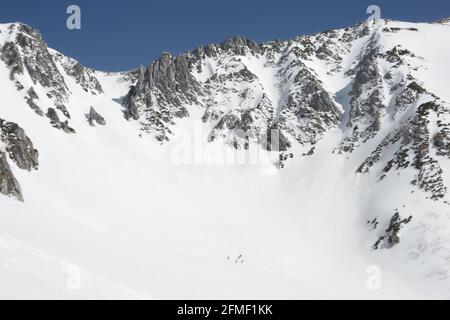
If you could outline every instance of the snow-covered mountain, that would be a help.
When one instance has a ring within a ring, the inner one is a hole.
[[[50,48],[36,30],[22,23],[0,24],[0,297],[84,298],[449,298],[450,270],[450,92],[447,81],[450,70],[450,24],[448,18],[434,23],[410,23],[394,21],[368,21],[349,28],[261,44],[239,36],[217,44],[202,46],[175,57],[167,52],[148,66],[120,74],[95,71]]]

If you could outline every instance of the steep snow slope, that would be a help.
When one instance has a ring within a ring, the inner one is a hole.
[[[444,82],[450,66],[444,59],[450,49],[443,39],[448,39],[450,30],[447,24],[413,24],[383,20],[380,25],[361,24],[352,28],[259,45],[240,37],[195,50],[177,58],[167,54],[147,68],[120,74],[109,74],[91,70],[47,47],[35,32],[22,24],[0,25],[2,107],[0,118],[19,124],[39,152],[38,170],[24,171],[12,157],[7,159],[12,173],[20,185],[24,203],[3,195],[0,200],[0,298],[448,298],[449,216],[446,191],[441,198],[434,187],[436,178],[423,180],[423,168],[438,175],[447,187],[449,164],[445,145],[435,148],[433,140],[441,125],[450,120],[446,112],[450,98]],[[259,146],[268,129],[276,128],[287,141],[281,151],[269,151]],[[239,164],[216,163],[224,156],[243,157],[250,151],[258,151],[260,162]],[[366,284],[375,265],[381,271],[380,290],[373,290]],[[92,105],[107,124],[91,126],[86,117]],[[418,168],[404,165],[397,156],[403,152],[405,159],[426,164]],[[19,33],[32,40],[18,43],[7,50],[5,44],[16,39]],[[397,169],[383,171],[393,158],[403,165]],[[430,142],[425,155],[414,149],[426,141]],[[440,107],[423,108],[419,106],[434,100]],[[9,139],[0,144],[1,152],[16,140]],[[410,184],[413,179],[428,182],[427,186]],[[28,103],[30,98],[42,111],[41,115]],[[48,108],[54,108],[59,121],[49,115]],[[60,78],[58,84],[41,81]],[[251,134],[243,138],[237,129]],[[412,215],[411,222],[398,223]],[[30,87],[39,98],[31,98]],[[412,98],[411,90],[421,91]],[[437,160],[428,164],[427,156]]]

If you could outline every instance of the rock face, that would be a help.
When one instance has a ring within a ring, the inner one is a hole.
[[[35,91],[33,87],[30,87],[29,91],[28,89],[28,97],[26,97],[26,102],[33,111],[40,116],[43,116],[43,113],[41,109],[34,101],[35,100],[39,100],[39,98]]]
[[[10,79],[15,82],[16,86],[19,91],[25,88],[27,83],[21,83],[26,77],[31,81],[33,85],[29,87],[25,99],[28,106],[39,116],[44,116],[44,113],[39,105],[51,101],[55,109],[60,110],[66,119],[70,119],[70,115],[65,105],[70,94],[65,78],[58,67],[52,50],[48,48],[40,33],[36,30],[22,23],[10,24],[7,31],[8,35],[7,39],[0,48],[0,59],[4,61],[10,71]],[[65,128],[66,133],[74,130],[68,127],[67,122],[61,122],[60,128]],[[45,98],[43,102],[36,93],[37,86],[41,89],[39,92],[44,92]]]
[[[262,141],[262,145],[265,150],[270,151],[278,151],[283,152],[289,150],[287,149],[291,147],[291,144],[284,135],[281,130],[279,130],[275,125],[273,128],[269,128],[264,136],[263,135]]]
[[[5,63],[9,70],[10,80],[14,81],[18,91],[26,89],[25,102],[39,116],[45,116],[41,107],[46,106],[50,100],[51,105],[47,116],[51,115],[52,125],[70,134],[76,131],[67,124],[71,117],[66,105],[71,93],[66,83],[66,78],[71,77],[84,91],[94,95],[103,94],[103,89],[95,71],[85,67],[76,61],[48,48],[40,33],[36,30],[22,23],[10,24],[6,31],[5,41],[0,46],[0,60]],[[65,120],[60,119],[55,110],[60,111]],[[27,86],[26,77],[31,81],[32,86]],[[36,92],[40,92],[40,98]]]
[[[70,134],[71,133],[77,133],[74,129],[69,126],[68,120],[64,121],[61,121],[55,109],[53,108],[48,108],[46,116],[50,119],[50,123],[54,128],[62,130],[66,133]]]
[[[23,201],[23,197],[20,185],[14,176],[8,162],[8,158],[17,165],[18,168],[29,171],[37,169],[39,164],[38,157],[38,151],[34,147],[32,142],[25,133],[17,124],[0,119],[0,147],[0,158],[0,193],[13,197],[20,201]]]
[[[24,70],[24,68],[18,49],[13,42],[7,42],[1,47],[0,52],[0,57],[6,64],[10,69],[10,80],[14,80],[15,75],[18,74],[23,74]]]
[[[292,86],[281,108],[281,112],[277,120],[279,126],[281,130],[290,134],[302,145],[307,144],[314,145],[319,141],[324,132],[331,128],[336,127],[341,121],[343,112],[335,103],[328,92],[323,88],[322,83],[305,64],[298,63],[296,67],[300,69],[293,74],[293,78],[284,80],[287,82],[292,81]],[[291,65],[283,70],[283,74],[288,74],[292,72],[293,66]]]
[[[398,210],[392,217],[390,221],[387,229],[385,230],[384,235],[380,236],[380,237],[374,245],[373,248],[376,249],[387,248],[387,249],[391,248],[400,243],[399,233],[402,227],[407,224],[411,222],[413,216],[409,216],[408,218],[401,219]],[[376,229],[376,224],[375,227]]]
[[[261,49],[260,45],[258,44],[254,41],[250,39],[242,37],[234,37],[226,40],[220,45],[220,48],[224,51],[232,52],[233,54],[238,55],[244,55],[248,53],[249,51],[253,54],[258,53],[260,53]],[[208,52],[208,48],[204,51]]]
[[[86,116],[87,120],[90,125],[94,127],[96,125],[94,124],[102,125],[102,126],[107,124],[105,120],[101,115],[97,113],[95,109],[91,105],[89,113]]]
[[[396,146],[396,150],[392,158],[388,160],[382,170],[381,180],[392,170],[399,170],[411,167],[418,170],[411,183],[430,194],[430,198],[434,200],[443,199],[447,192],[447,188],[444,183],[442,175],[443,171],[436,157],[441,157],[448,158],[450,153],[450,146],[447,134],[449,130],[450,123],[446,119],[449,112],[449,107],[446,103],[435,98],[433,94],[421,90],[417,91],[411,90],[411,84],[408,84],[399,95],[397,109],[404,107],[405,101],[409,103],[409,108],[417,104],[416,110],[403,125],[387,135],[372,153],[362,164],[357,171],[360,173],[368,173],[375,164],[380,161],[383,152]],[[432,120],[439,129],[433,136],[429,129]],[[419,104],[418,101],[428,99],[432,101]],[[436,149],[436,156],[431,152],[432,148]],[[410,97],[405,100],[406,96]]]
[[[25,170],[30,171],[34,169],[37,169],[39,164],[38,159],[39,153],[34,147],[32,142],[29,137],[25,134],[24,130],[17,125],[17,124],[0,119],[0,140],[6,145],[5,149],[11,160],[14,161],[19,168]]]
[[[132,88],[124,100],[125,106],[125,118],[130,119],[138,120],[141,122],[143,131],[154,134],[157,140],[162,141],[167,141],[172,132],[169,128],[175,124],[174,119],[187,117],[189,114],[184,104],[192,104],[197,102],[197,96],[200,92],[199,84],[190,72],[188,62],[184,56],[173,57],[165,52],[160,59],[152,64],[147,69],[140,68],[137,82]]]
[[[73,78],[78,85],[86,92],[92,95],[104,94],[103,88],[101,84],[96,75],[96,71],[83,66],[77,61],[73,59],[66,57],[59,53],[55,53],[53,57],[63,68],[67,75]]]
[[[35,85],[38,84],[47,89],[47,94],[53,98],[56,106],[64,109],[64,104],[68,94],[68,89],[66,84],[64,78],[59,71],[52,56],[49,51],[47,46],[39,32],[24,24],[18,24],[12,24],[9,29],[10,38],[9,41],[5,42],[0,50],[0,57],[10,69],[10,78],[14,80],[16,75],[23,75],[26,71]]]
[[[23,198],[20,186],[15,178],[12,173],[10,167],[8,163],[6,154],[4,152],[0,152],[0,193],[4,195],[13,197],[19,201],[23,201]]]

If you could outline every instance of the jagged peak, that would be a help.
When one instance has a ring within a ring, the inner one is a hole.
[[[171,59],[173,57],[171,53],[169,52],[164,51],[164,53],[163,51],[160,57],[160,59]]]
[[[24,34],[28,36],[41,40],[43,39],[41,33],[36,29],[27,24],[20,22],[12,22],[14,23],[10,23],[0,24],[0,31],[3,32],[17,33]]]
[[[10,29],[16,29],[23,25],[26,26],[31,29],[31,27],[30,26],[25,24],[21,22],[13,22],[9,23],[0,23],[0,30]]]
[[[221,47],[226,48],[232,45],[244,45],[252,49],[258,47],[258,43],[255,41],[249,38],[240,36],[234,36],[236,37],[231,37],[226,39],[221,43]]]

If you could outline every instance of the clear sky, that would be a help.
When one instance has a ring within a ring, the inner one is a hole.
[[[382,18],[389,18],[406,21],[431,21],[450,16],[450,0],[396,0],[382,1],[350,0],[311,0],[307,1],[295,0],[125,0],[14,0],[8,1],[2,0],[0,6],[0,23],[21,21],[40,30],[49,46],[80,61],[84,65],[106,71],[119,71],[132,69],[140,65],[145,65],[157,58],[165,51],[178,54],[202,44],[222,42],[225,38],[238,35],[251,38],[259,42],[275,39],[288,39],[303,34],[308,34],[334,28],[350,26],[367,18],[366,9],[370,4],[380,5]],[[66,25],[66,9],[71,4],[77,4],[81,9],[81,30],[67,30]]]

